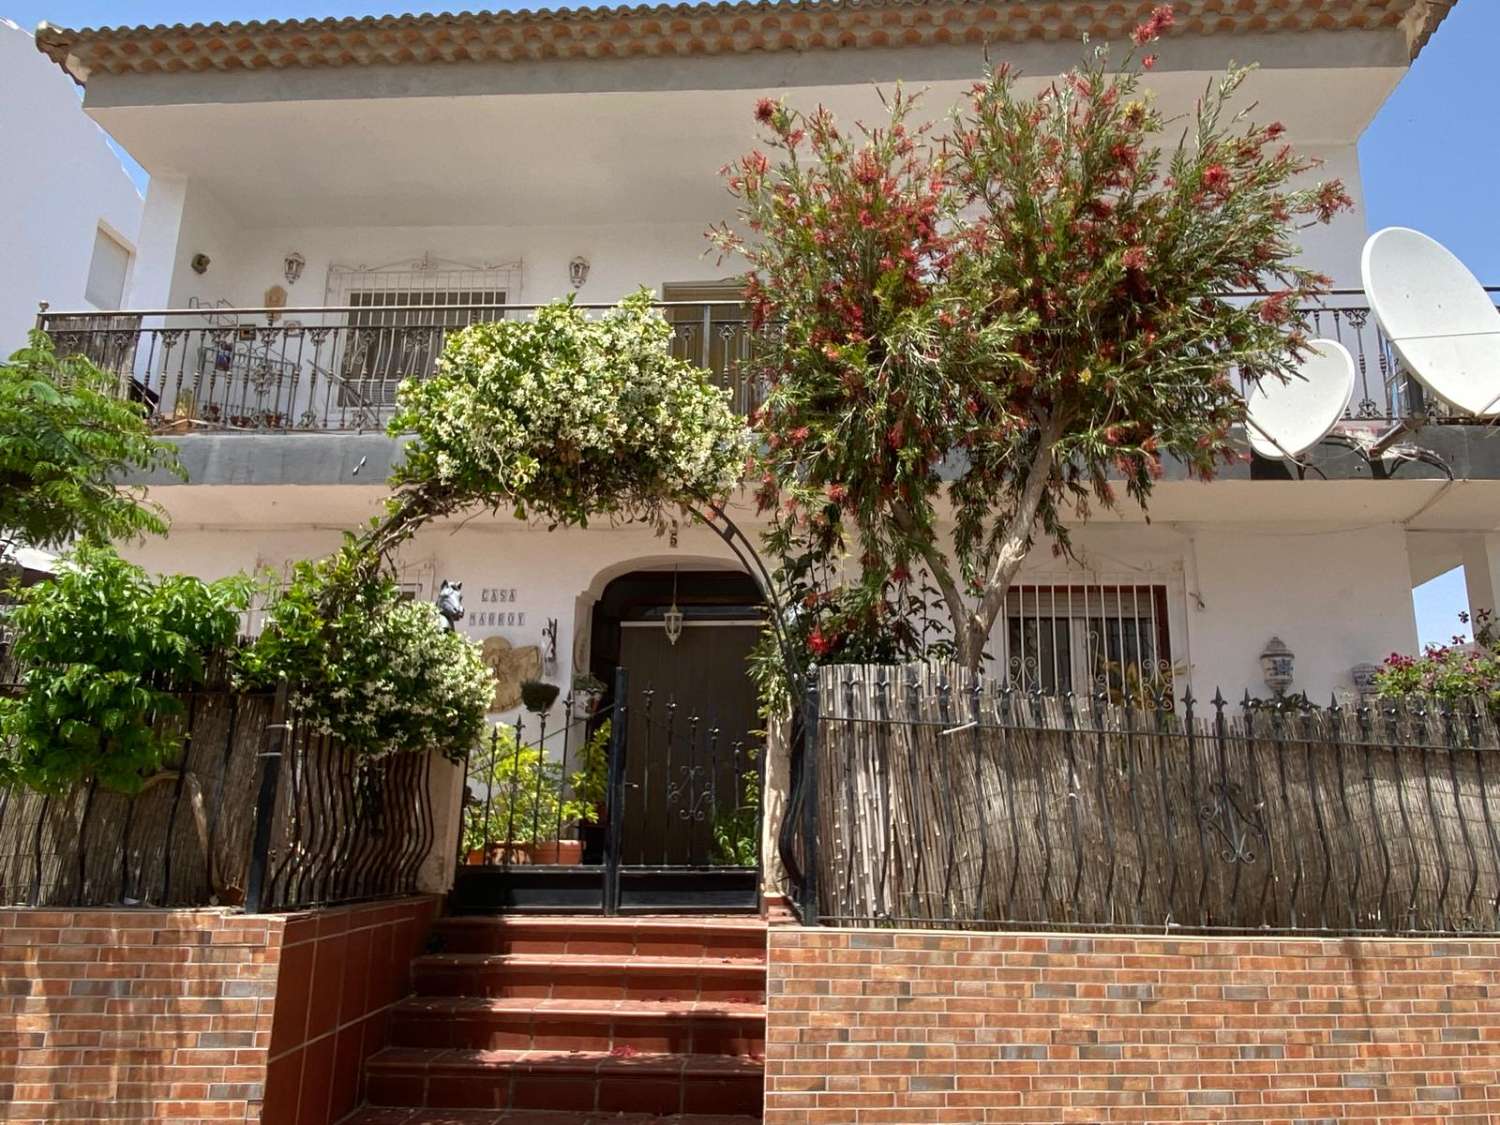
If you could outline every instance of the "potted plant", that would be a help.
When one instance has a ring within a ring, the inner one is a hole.
[[[190,389],[183,389],[177,394],[171,412],[158,426],[159,432],[174,433],[187,432],[192,428],[196,409],[196,394]]]
[[[548,712],[560,693],[560,686],[537,680],[527,680],[519,684],[523,706],[532,713],[542,715]]]
[[[464,810],[464,848],[469,864],[576,864],[582,861],[583,845],[578,839],[562,839],[564,831],[594,817],[593,797],[579,797],[575,787],[581,782],[590,785],[587,766],[566,779],[562,763],[547,758],[539,747],[518,745],[512,730],[501,726],[499,736],[490,743],[490,756],[472,775]]]
[[[574,676],[572,684],[572,709],[575,718],[586,719],[593,714],[606,690],[606,686],[603,681],[589,673],[581,673]]]

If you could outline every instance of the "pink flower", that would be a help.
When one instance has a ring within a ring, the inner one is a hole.
[[[1143,57],[1142,62],[1143,69],[1149,71],[1154,69],[1158,61],[1158,57],[1154,54],[1149,54]]]
[[[1291,295],[1291,291],[1281,291],[1270,295],[1261,302],[1258,311],[1258,315],[1262,322],[1271,325],[1277,325],[1285,323],[1289,317],[1288,301]]]
[[[1353,209],[1354,203],[1340,180],[1331,180],[1319,186],[1315,207],[1320,222],[1328,223],[1338,212]]]
[[[773,119],[778,105],[769,97],[763,97],[756,103],[755,114],[756,120],[762,124],[769,124]]]
[[[1226,194],[1232,181],[1227,169],[1221,164],[1214,163],[1208,166],[1203,173],[1203,183],[1209,190],[1219,194]]]
[[[1142,271],[1147,267],[1147,254],[1144,248],[1139,246],[1135,246],[1126,250],[1122,259],[1123,265],[1127,270]]]

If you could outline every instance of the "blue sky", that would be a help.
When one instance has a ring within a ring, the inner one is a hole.
[[[1500,226],[1493,201],[1500,176],[1500,132],[1490,108],[1500,102],[1500,68],[1494,59],[1494,44],[1500,41],[1500,4],[1493,0],[1461,0],[1363,137],[1360,152],[1370,226],[1404,225],[1424,230],[1453,249],[1482,280],[1500,284]],[[388,6],[306,0],[224,0],[189,4],[182,0],[27,0],[11,3],[0,11],[29,29],[42,20],[71,27],[107,25],[363,15],[393,10]],[[1446,641],[1456,628],[1456,613],[1467,605],[1461,571],[1455,571],[1423,586],[1414,596],[1422,641]],[[550,5],[480,0],[471,6],[494,8],[545,7]]]

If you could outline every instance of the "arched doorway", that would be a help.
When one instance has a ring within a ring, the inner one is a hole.
[[[700,569],[633,570],[609,581],[591,612],[591,673],[613,686],[617,668],[625,668],[628,685],[622,818],[618,837],[622,904],[627,909],[631,900],[719,909],[743,897],[753,902],[756,868],[753,840],[758,840],[761,754],[755,689],[747,663],[764,621],[764,601],[754,581],[743,572]],[[680,630],[667,629],[667,613],[674,604],[683,617]]]
[[[755,689],[746,661],[763,627],[766,612],[759,586],[745,573],[721,568],[708,558],[689,560],[690,570],[654,559],[604,572],[579,598],[574,653],[574,669],[589,669],[609,690],[574,738],[564,734],[560,765],[564,779],[577,759],[569,759],[567,745],[582,746],[608,717],[612,724],[607,754],[609,778],[602,816],[578,826],[583,862],[572,866],[507,861],[462,868],[450,904],[459,912],[532,911],[720,913],[757,910],[759,899],[763,756]],[[683,620],[674,642],[667,632],[667,611],[675,604]],[[616,699],[620,673],[624,675],[625,693]]]

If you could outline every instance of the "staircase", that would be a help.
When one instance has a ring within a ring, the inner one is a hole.
[[[750,918],[538,916],[450,916],[436,925],[436,951],[417,958],[413,965],[415,995],[393,1009],[387,1046],[366,1062],[367,1103],[349,1125],[435,1125],[457,1121],[479,1125],[659,1125],[750,1125],[761,1117],[765,1023],[765,923]]]

